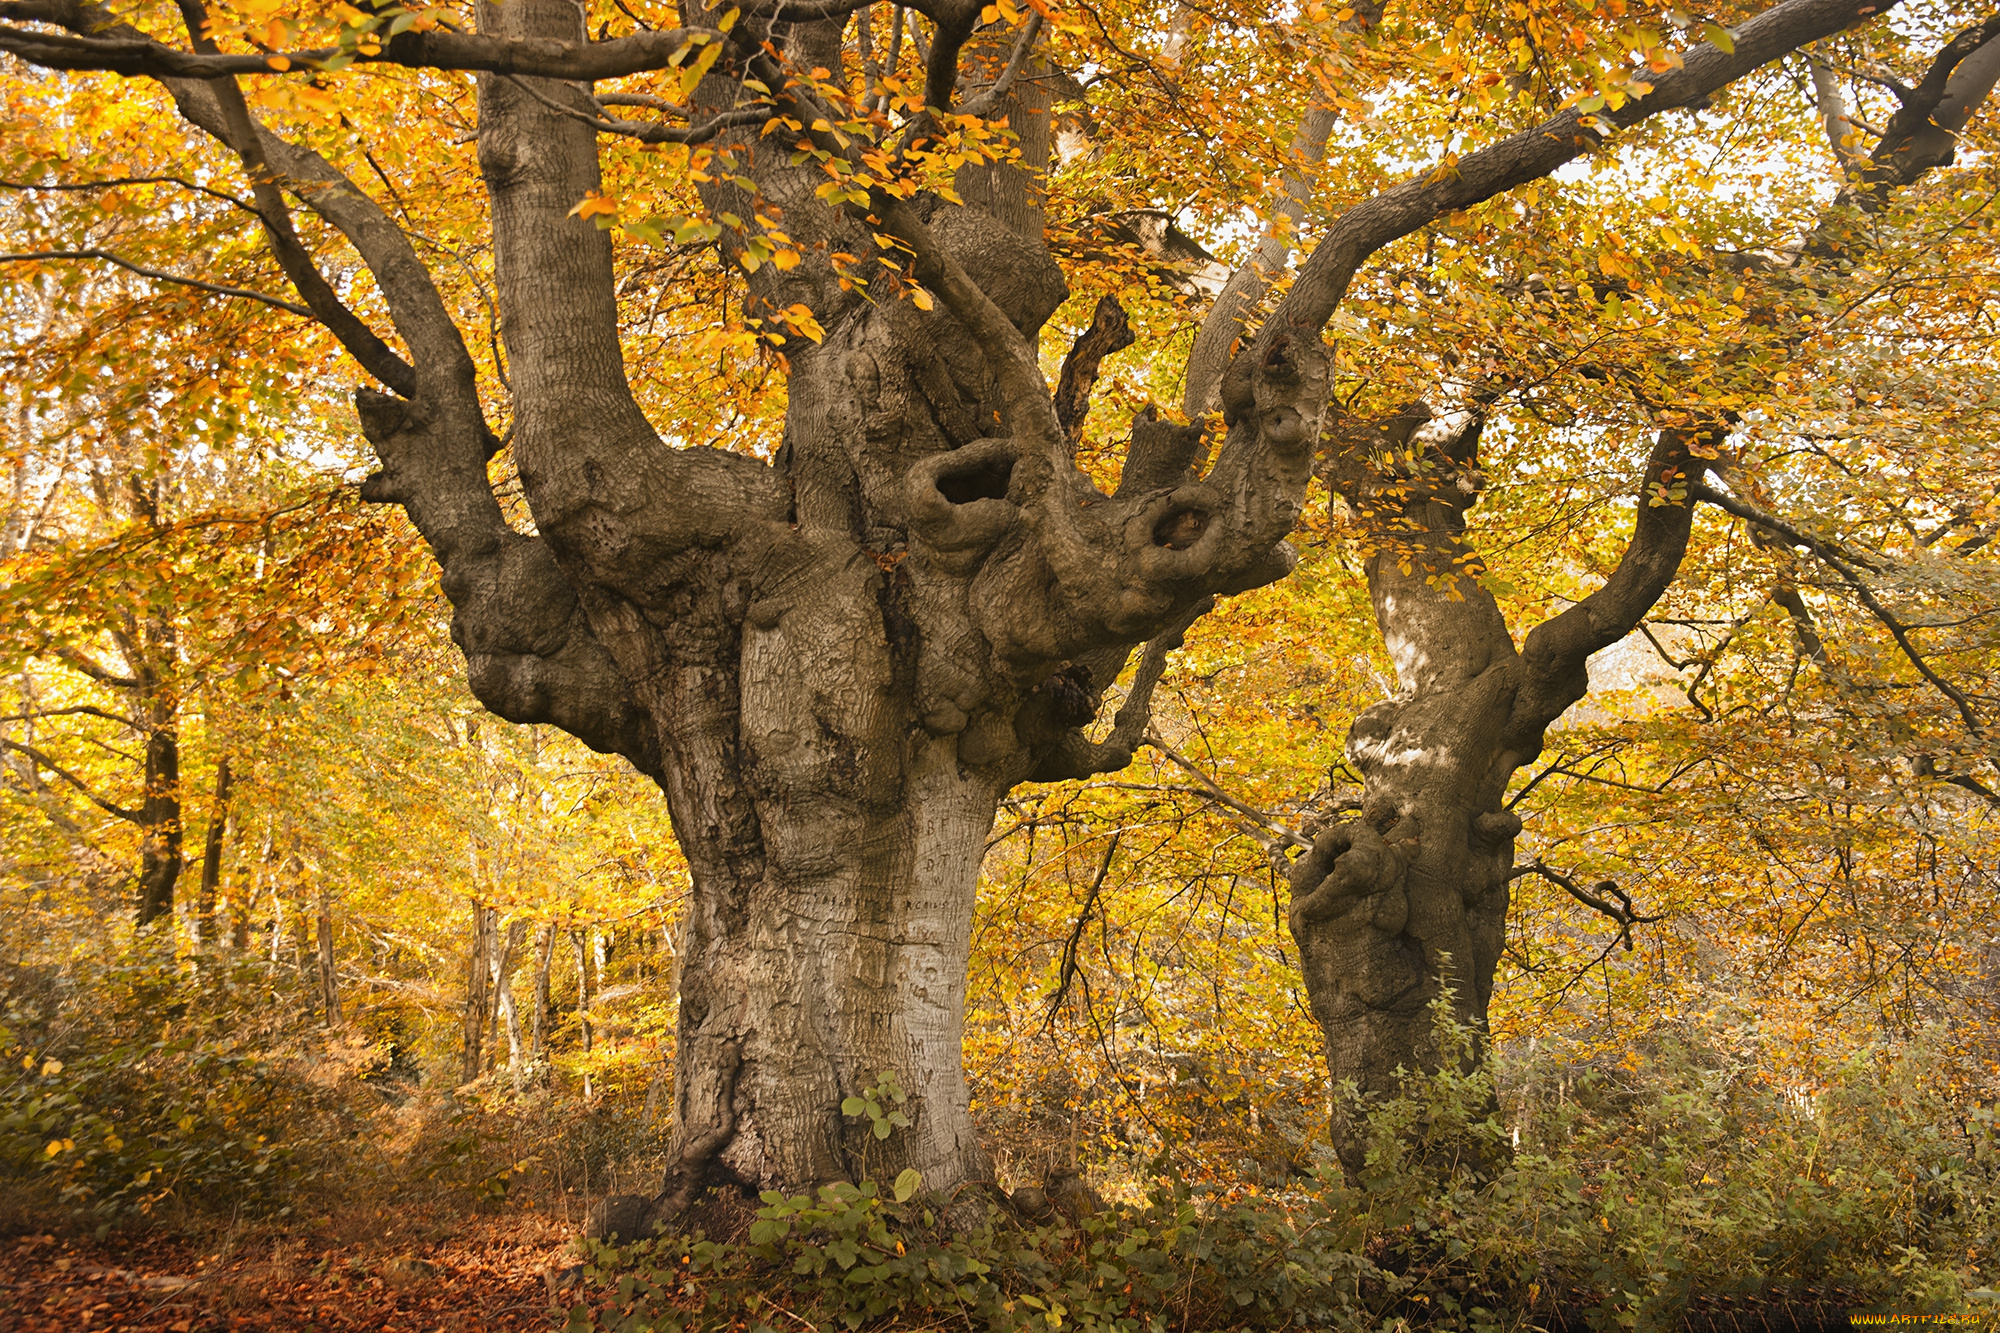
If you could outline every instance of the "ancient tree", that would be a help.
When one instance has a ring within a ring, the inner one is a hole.
[[[1864,156],[1833,88],[1819,89],[1819,107],[1849,184],[1784,262],[1751,256],[1768,290],[1757,341],[1728,340],[1661,358],[1628,388],[1640,410],[1657,423],[1626,550],[1603,586],[1515,642],[1490,587],[1471,576],[1480,563],[1466,520],[1484,485],[1478,454],[1482,430],[1505,413],[1508,388],[1536,371],[1520,365],[1497,368],[1460,401],[1368,421],[1344,414],[1329,423],[1319,472],[1375,552],[1365,564],[1370,596],[1402,690],[1353,721],[1346,752],[1366,783],[1359,817],[1332,826],[1292,868],[1291,930],[1300,947],[1314,1015],[1326,1036],[1331,1067],[1371,1092],[1393,1089],[1398,1068],[1435,1066],[1430,1009],[1442,977],[1457,990],[1460,1018],[1483,1025],[1503,944],[1510,882],[1524,874],[1542,873],[1626,932],[1643,919],[1611,883],[1588,888],[1538,862],[1516,866],[1515,840],[1523,825],[1507,795],[1511,779],[1542,752],[1546,731],[1587,693],[1587,659],[1633,633],[1670,587],[1686,554],[1696,506],[1706,502],[1750,524],[1753,540],[1827,561],[1903,651],[1920,677],[1949,697],[1974,741],[1985,729],[1965,696],[1933,670],[1893,613],[1869,592],[1835,540],[1814,536],[1757,504],[1758,479],[1739,470],[1731,438],[1753,396],[1719,407],[1689,381],[1720,378],[1754,393],[1785,365],[1806,327],[1783,302],[1838,288],[1842,266],[1867,268],[1871,221],[1897,193],[1952,158],[1957,137],[2000,79],[2000,18],[1985,19],[1944,42]],[[1800,594],[1782,579],[1769,595],[1795,623],[1805,657],[1825,661]]]
[[[1015,785],[1112,771],[1131,761],[1163,655],[1214,599],[1279,579],[1316,455],[1347,500],[1394,529],[1416,563],[1376,562],[1370,580],[1404,693],[1356,722],[1351,749],[1369,779],[1363,818],[1329,831],[1298,868],[1293,920],[1336,1073],[1369,1084],[1425,1050],[1421,1012],[1454,957],[1472,1018],[1489,991],[1518,823],[1498,805],[1507,778],[1585,687],[1585,658],[1627,634],[1675,573],[1711,422],[1662,430],[1626,558],[1601,592],[1514,644],[1487,596],[1441,599],[1423,566],[1453,559],[1475,467],[1476,425],[1427,446],[1447,466],[1399,476],[1360,443],[1416,424],[1359,425],[1327,410],[1334,352],[1322,334],[1358,268],[1386,244],[1555,169],[1642,120],[1697,103],[1749,71],[1878,12],[1876,0],[1785,0],[1679,59],[1642,95],[1595,113],[1569,109],[1354,206],[1324,233],[1280,302],[1256,318],[1269,263],[1227,288],[1197,346],[1185,425],[1142,414],[1108,494],[1075,465],[1074,438],[1095,358],[1117,343],[1114,318],[1092,327],[1057,392],[1045,380],[1036,339],[1068,287],[1043,238],[1033,176],[1048,148],[1035,15],[1015,29],[972,0],[922,0],[920,91],[839,104],[825,74],[872,58],[861,0],[766,0],[685,10],[680,28],[589,27],[575,0],[480,4],[475,29],[389,9],[360,17],[331,49],[260,49],[191,0],[137,22],[78,0],[4,0],[0,48],[45,70],[110,71],[162,84],[182,117],[234,154],[271,253],[307,311],[376,383],[354,395],[361,428],[381,461],[364,497],[404,508],[437,558],[474,693],[503,718],[558,726],[658,781],[695,880],[679,1019],[675,1168],[654,1213],[683,1208],[706,1188],[793,1186],[914,1167],[943,1192],[991,1178],[969,1119],[959,1035],[975,883],[997,803]],[[664,439],[630,391],[612,239],[592,218],[603,140],[707,145],[719,166],[701,188],[712,218],[782,215],[788,262],[762,262],[749,229],[719,226],[715,245],[745,269],[750,307],[816,334],[789,341],[783,445],[772,458]],[[392,211],[396,184],[272,130],[245,99],[243,81],[367,70],[476,73],[478,157],[512,412],[503,426],[482,403],[469,345],[420,249]],[[968,116],[1014,120],[1018,157],[970,156],[953,202],[916,184],[913,162]],[[294,206],[337,233],[379,292],[394,328],[371,327],[302,236]],[[840,1106],[888,1070],[910,1091],[910,1126],[882,1144]],[[488,467],[504,448],[518,470],[533,528],[507,521]],[[1090,724],[1136,654],[1135,675],[1108,733]]]

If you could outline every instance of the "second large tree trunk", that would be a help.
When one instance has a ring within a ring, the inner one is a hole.
[[[1512,710],[1516,671],[1498,663],[1470,678],[1436,684],[1431,691],[1369,708],[1353,725],[1347,751],[1366,781],[1362,817],[1327,833],[1295,869],[1292,919],[1314,1016],[1322,1029],[1335,1082],[1352,1079],[1363,1093],[1390,1094],[1398,1085],[1397,1070],[1432,1070],[1440,1063],[1432,1005],[1447,988],[1454,993],[1453,1017],[1483,1031],[1504,936],[1514,841],[1521,822],[1500,805],[1518,758],[1502,735]]]
[[[1480,490],[1477,414],[1434,422],[1420,409],[1376,423],[1341,421],[1323,471],[1374,548],[1366,570],[1375,615],[1398,678],[1399,694],[1362,712],[1349,731],[1347,754],[1365,781],[1360,817],[1326,830],[1293,869],[1290,919],[1314,1015],[1324,1033],[1331,1077],[1374,1097],[1398,1091],[1398,1071],[1428,1072],[1441,1064],[1432,1005],[1449,989],[1453,1019],[1474,1029],[1473,1059],[1482,1047],[1496,970],[1503,949],[1514,845],[1523,823],[1504,803],[1516,769],[1539,755],[1547,728],[1587,692],[1587,658],[1630,632],[1671,582],[1686,548],[1691,510],[1671,492],[1697,473],[1691,446],[1706,438],[1696,431],[1661,431],[1647,462],[1641,502],[1627,552],[1599,590],[1529,633],[1518,649],[1465,535],[1465,518]],[[1351,1127],[1336,1126],[1336,1141],[1349,1165],[1358,1165],[1361,1146]]]

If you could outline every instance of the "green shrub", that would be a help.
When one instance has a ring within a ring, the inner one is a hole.
[[[268,1051],[273,1044],[270,996],[260,969],[245,969],[234,978],[128,955],[103,965],[80,961],[59,972],[41,968],[0,969],[0,1176],[17,1192],[77,1216],[108,1222],[121,1216],[152,1213],[170,1201],[207,1209],[283,1212],[291,1194],[317,1174],[318,1149],[336,1108],[328,1094]]]
[[[1705,1293],[1840,1288],[1839,1302],[1908,1314],[1962,1311],[1992,1262],[1996,1206],[1992,1111],[1952,1100],[1925,1044],[1861,1054],[1812,1097],[1761,1079],[1749,1061],[1724,1059],[1715,1040],[1658,1038],[1629,1067],[1564,1069],[1548,1061],[1500,1068],[1503,1098],[1489,1069],[1406,1077],[1398,1096],[1367,1104],[1347,1092],[1363,1165],[1348,1179],[1331,1162],[1305,1190],[1261,1198],[1199,1199],[1169,1177],[1142,1205],[1115,1206],[1078,1224],[1021,1229],[995,1215],[982,1225],[947,1227],[911,1172],[888,1190],[869,1182],[828,1186],[815,1199],[767,1193],[750,1234],[738,1245],[682,1236],[586,1249],[591,1293],[569,1311],[569,1329],[643,1330],[944,1325],[1002,1330],[1445,1329],[1510,1331],[1553,1322],[1601,1329],[1678,1327],[1693,1298]],[[1473,1038],[1438,1009],[1440,1049],[1462,1056]]]

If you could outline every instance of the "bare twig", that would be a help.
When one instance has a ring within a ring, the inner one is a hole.
[[[1050,996],[1044,1019],[1045,1030],[1052,1026],[1056,1015],[1066,1001],[1071,983],[1078,971],[1077,954],[1082,934],[1094,912],[1098,898],[1124,830],[1120,828],[1112,832],[1072,929],[1064,945],[1057,986]]]
[[[185,286],[219,295],[249,299],[278,308],[305,318],[314,318],[313,312],[307,306],[255,291],[191,278],[144,266],[102,249],[83,249],[0,254],[0,263],[58,260],[99,260],[150,279]]]
[[[1267,813],[1230,796],[1195,764],[1163,741],[1155,734],[1146,736],[1145,743],[1196,779],[1205,794],[1275,835],[1275,842],[1309,850],[1313,845],[1312,841]]]
[[[1843,553],[1832,543],[1812,535],[1753,504],[1703,484],[1690,486],[1689,498],[1710,503],[1738,517],[1765,528],[1806,549],[1839,575],[1865,607],[1888,629],[1901,651],[1923,678],[1953,703],[1969,731],[1976,737],[1985,738],[1985,728],[1966,696],[1931,667],[1910,639],[1908,628],[1878,599]]]
[[[0,180],[0,189],[45,192],[72,192],[112,188],[125,185],[170,183],[229,203],[235,207],[256,214],[255,206],[233,194],[172,175],[148,175],[110,178],[92,181],[41,183]]]

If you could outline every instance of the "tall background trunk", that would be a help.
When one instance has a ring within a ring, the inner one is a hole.
[[[229,757],[225,755],[218,760],[213,794],[205,838],[196,912],[197,938],[205,947],[215,944],[215,915],[230,818],[232,775]]]
[[[180,782],[179,701],[172,674],[175,639],[172,626],[156,622],[132,637],[135,644],[125,655],[137,663],[136,709],[145,722],[144,791],[140,818],[141,839],[137,886],[137,921],[142,928],[173,912],[175,888],[184,863]]]
[[[476,899],[472,901],[470,946],[466,970],[466,986],[462,1017],[460,1083],[470,1083],[484,1072],[484,1042],[490,1020],[492,993],[491,964],[493,960],[496,910],[479,903]]]

